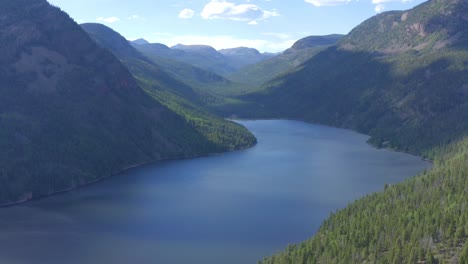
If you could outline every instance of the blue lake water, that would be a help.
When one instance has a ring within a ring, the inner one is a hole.
[[[299,242],[312,236],[330,213],[369,193],[382,190],[385,183],[397,183],[430,167],[429,163],[411,155],[376,149],[366,143],[368,137],[351,131],[285,120],[270,120],[266,121],[239,121],[254,133],[258,139],[258,145],[250,149],[216,156],[185,160],[162,162],[140,168],[132,169],[116,177],[76,191],[13,207],[0,209],[0,263],[15,264],[71,264],[102,263],[123,264],[131,263],[146,264],[229,264],[254,263],[263,257],[283,249],[287,244]]]

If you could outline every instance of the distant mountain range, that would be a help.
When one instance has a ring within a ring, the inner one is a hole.
[[[185,63],[217,74],[223,76],[230,74],[245,66],[257,63],[272,57],[274,55],[268,53],[262,54],[256,49],[242,47],[217,51],[213,47],[204,45],[185,45],[179,44],[170,48],[166,45],[157,43],[151,44],[147,43],[147,41],[141,39],[132,42],[137,49],[149,56],[165,58],[174,61]]]
[[[333,34],[335,35],[319,36],[309,36],[298,41],[289,49],[277,55],[265,60],[261,60],[254,64],[247,65],[227,77],[234,82],[242,83],[244,85],[238,90],[242,92],[251,91],[259,87],[266,82],[271,80],[280,75],[293,70],[311,58],[319,52],[332,45],[335,45],[344,35]]]

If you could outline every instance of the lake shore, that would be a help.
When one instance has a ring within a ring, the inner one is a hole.
[[[35,201],[62,194],[85,188],[90,186],[110,179],[115,176],[120,175],[126,172],[131,169],[142,167],[167,161],[172,161],[192,159],[207,157],[217,156],[232,152],[241,151],[254,147],[258,144],[256,142],[250,146],[226,151],[206,154],[197,155],[162,159],[139,163],[127,166],[107,176],[105,176],[93,181],[85,183],[85,184],[73,187],[63,190],[56,191],[44,196],[38,197],[26,197],[16,201],[4,204],[0,204],[0,208],[6,208],[20,205],[31,201]]]

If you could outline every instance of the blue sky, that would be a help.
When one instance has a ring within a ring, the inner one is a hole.
[[[48,0],[53,4],[70,14],[78,23],[91,22],[97,22],[109,26],[120,33],[128,39],[144,38],[153,43],[163,43],[170,46],[177,44],[203,44],[210,45],[218,49],[243,46],[256,48],[264,52],[279,52],[289,47],[297,40],[306,36],[338,33],[345,34],[364,20],[381,12],[392,10],[402,10],[411,8],[425,0],[116,0]]]

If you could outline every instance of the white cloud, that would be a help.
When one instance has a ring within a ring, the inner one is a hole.
[[[413,1],[411,0],[372,0],[372,3],[375,4],[379,4],[393,2],[400,2],[405,3]]]
[[[382,4],[377,4],[374,9],[376,11],[374,12],[380,13],[384,11],[385,10],[385,6]]]
[[[184,9],[179,13],[178,17],[182,19],[188,19],[192,18],[195,14],[195,12],[193,10],[186,8]]]
[[[256,39],[242,38],[237,38],[233,36],[227,35],[206,36],[200,35],[174,35],[170,33],[155,33],[154,35],[145,37],[145,38],[152,43],[163,43],[169,46],[173,46],[178,44],[193,45],[209,45],[218,50],[239,47],[248,47],[255,48],[262,52],[278,52],[283,51],[291,47],[295,43],[296,39],[276,39],[268,40],[260,38]]]
[[[247,21],[253,23],[272,17],[279,16],[278,12],[274,10],[270,11],[264,10],[258,6],[253,4],[237,4],[225,1],[226,0],[211,0],[204,8],[201,14],[202,18],[207,19],[226,19],[240,21]]]
[[[407,3],[413,1],[411,0],[372,0],[372,3],[376,5],[374,9],[376,13],[380,13],[384,11],[386,8],[384,4],[386,3],[395,2]]]
[[[99,17],[95,19],[97,20],[95,21],[99,22],[110,23],[114,23],[120,21],[120,18],[116,17]]]
[[[317,7],[324,6],[335,6],[349,3],[353,0],[305,0],[305,2],[313,4],[315,6],[319,6]]]
[[[353,2],[359,2],[359,0],[303,0],[306,2],[318,7],[325,6],[335,6],[347,4]],[[375,12],[380,13],[384,11],[385,9],[385,3],[395,2],[406,3],[413,1],[414,0],[370,0],[371,3],[375,5],[374,10]]]

